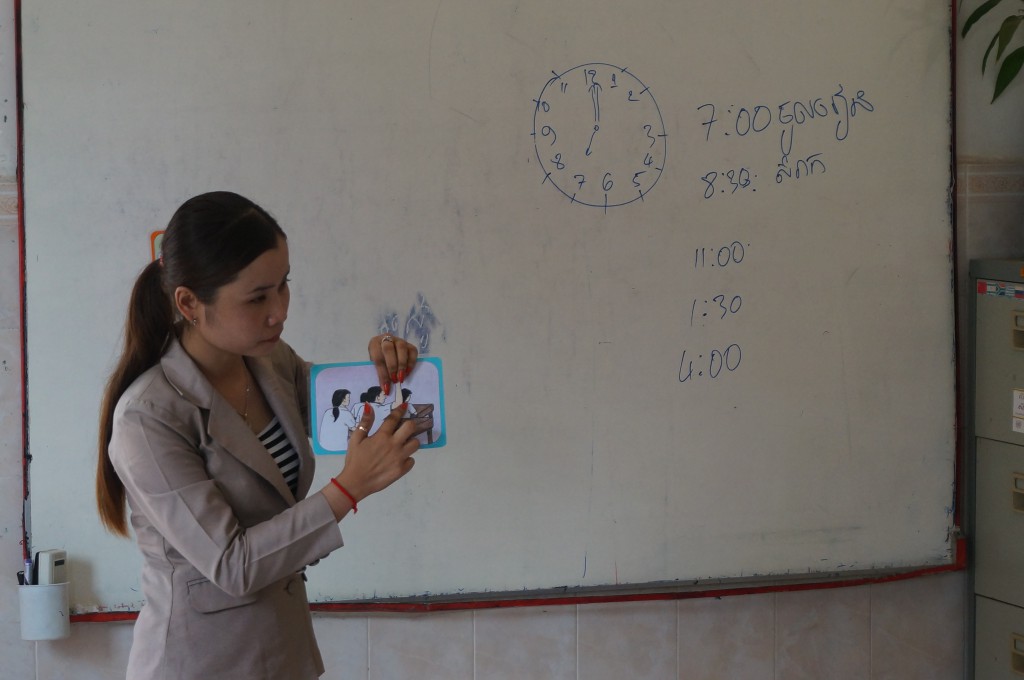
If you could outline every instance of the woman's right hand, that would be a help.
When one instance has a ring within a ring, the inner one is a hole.
[[[405,405],[394,408],[381,424],[373,436],[367,436],[375,417],[373,408],[365,405],[362,417],[350,436],[343,471],[335,478],[357,503],[368,496],[384,489],[409,472],[415,463],[412,456],[421,444],[416,437],[417,428],[411,420],[402,418],[406,410]],[[324,490],[333,489],[338,493],[329,493],[328,499],[339,520],[351,508],[352,499],[342,498],[343,494],[330,483]]]

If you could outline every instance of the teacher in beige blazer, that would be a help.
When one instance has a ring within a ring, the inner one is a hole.
[[[343,470],[324,487],[310,494],[315,462],[308,441],[308,364],[280,339],[290,301],[288,248],[284,232],[265,210],[235,193],[213,192],[187,200],[176,212],[165,231],[161,258],[143,269],[133,289],[125,328],[125,346],[101,404],[97,494],[100,517],[113,533],[128,536],[127,510],[143,560],[141,582],[145,603],[136,622],[127,680],[303,680],[320,676],[325,671],[313,632],[305,586],[304,568],[344,545],[338,523],[367,496],[385,488],[412,469],[416,428],[397,410],[369,437],[374,411],[366,409],[350,440]],[[386,392],[414,368],[416,347],[390,335],[370,340],[369,353]]]

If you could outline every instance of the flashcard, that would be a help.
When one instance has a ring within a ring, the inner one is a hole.
[[[376,370],[371,362],[313,364],[310,372],[311,434],[315,454],[343,454],[347,451],[349,438],[358,425],[368,404],[375,415],[367,436],[372,436],[395,407],[403,403],[408,403],[403,419],[413,419],[420,432],[417,436],[421,443],[421,448],[437,448],[445,445],[446,437],[442,372],[440,359],[433,357],[420,357],[412,373],[402,383],[392,384],[388,395],[380,386]]]

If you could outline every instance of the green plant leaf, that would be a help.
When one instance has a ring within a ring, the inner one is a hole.
[[[1001,59],[1006,48],[1011,41],[1014,35],[1024,18],[1024,16],[1018,15],[1012,15],[1004,20],[1001,26],[998,34],[999,38],[999,46],[997,51],[996,60]]]
[[[1003,61],[1002,65],[997,75],[994,93],[992,100],[994,102],[1019,73],[1024,63],[1024,47],[1021,47],[1008,54]]]
[[[962,37],[966,36],[969,29],[989,11],[998,5],[1003,0],[989,0],[977,8],[967,19],[962,30]]]
[[[997,33],[992,39],[984,55],[982,65],[982,74],[984,74],[986,70],[987,66],[987,61],[993,49],[997,44],[999,36]]]

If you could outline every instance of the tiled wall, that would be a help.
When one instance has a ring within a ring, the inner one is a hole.
[[[959,256],[958,280],[963,294],[966,294],[968,259],[1024,257],[1024,163],[961,163],[957,169],[957,245]]]
[[[962,678],[962,576],[951,574],[883,585],[686,601],[496,610],[418,615],[316,616],[316,628],[328,669],[326,679],[421,680],[610,680],[657,679],[718,680],[845,679],[940,680]],[[121,677],[131,637],[129,624],[74,624],[70,640],[39,644],[38,678],[110,679]]]

